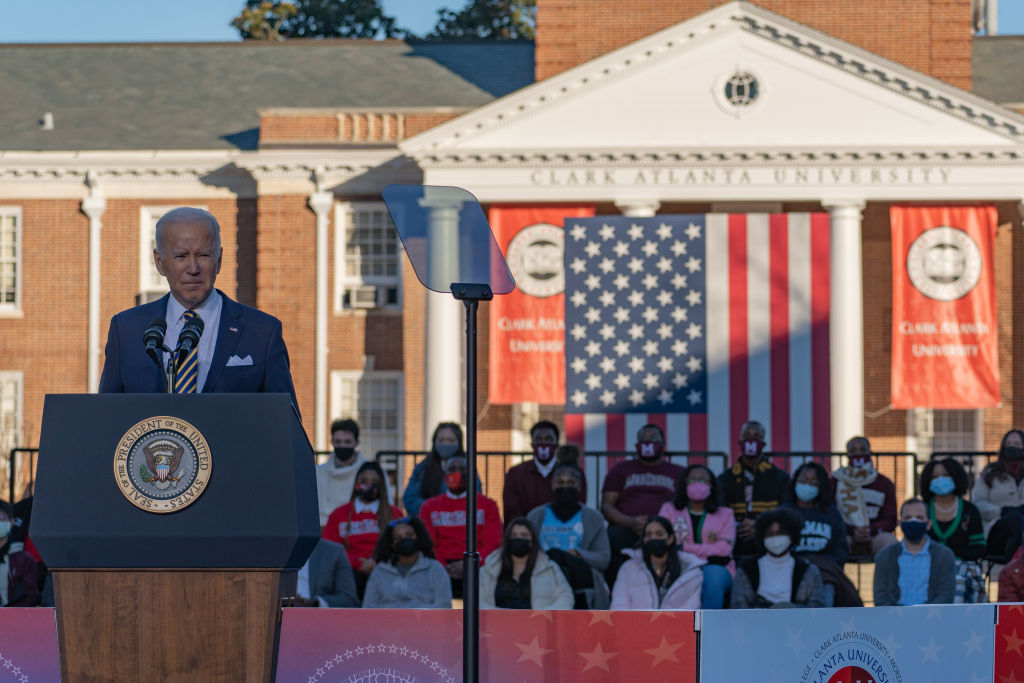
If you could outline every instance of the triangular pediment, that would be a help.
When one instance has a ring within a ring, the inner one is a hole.
[[[831,150],[976,152],[987,149],[1016,150],[1024,144],[1024,117],[961,89],[854,46],[746,2],[732,2],[498,100],[404,142],[401,149],[417,159],[543,152],[552,154],[692,152],[696,150],[821,152]]]

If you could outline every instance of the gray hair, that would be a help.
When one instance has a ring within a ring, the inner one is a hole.
[[[765,440],[764,439],[766,435],[766,430],[763,424],[759,422],[751,420],[744,423],[741,428],[741,434],[746,431],[748,427],[752,428],[760,434],[761,440]]]
[[[178,207],[167,212],[157,221],[155,229],[155,241],[157,250],[161,250],[163,229],[173,224],[182,223],[201,223],[207,226],[214,247],[221,247],[220,230],[219,223],[213,215],[207,211],[193,207]]]

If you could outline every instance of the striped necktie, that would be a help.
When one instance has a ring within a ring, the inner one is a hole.
[[[189,352],[184,361],[180,363],[175,379],[174,392],[179,394],[186,393],[196,393],[197,389],[198,369],[198,345],[195,345]],[[195,312],[187,309],[184,313],[186,323],[197,316]]]

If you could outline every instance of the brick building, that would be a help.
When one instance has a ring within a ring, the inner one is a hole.
[[[393,182],[463,186],[489,204],[590,203],[599,214],[828,211],[832,225],[832,444],[863,431],[879,450],[930,450],[934,447],[993,447],[1006,428],[1024,423],[1014,400],[1021,385],[1021,218],[1024,178],[1024,96],[1014,70],[1024,39],[972,36],[970,0],[765,1],[759,4],[710,0],[539,0],[536,43],[429,43],[389,41],[291,41],[279,44],[0,45],[0,83],[7,103],[0,115],[0,446],[37,445],[44,394],[94,391],[100,374],[107,322],[113,313],[167,291],[151,264],[152,226],[164,210],[184,203],[208,208],[222,223],[225,260],[217,283],[228,295],[282,318],[305,427],[315,447],[326,447],[331,417],[355,414],[363,425],[365,448],[421,448],[438,417],[463,419],[460,356],[453,352],[427,376],[425,342],[459,348],[459,329],[438,324],[459,305],[424,293],[401,252],[379,193]],[[1002,406],[975,412],[890,409],[891,254],[889,208],[892,203],[994,203],[999,215],[996,254]],[[562,406],[490,404],[487,353],[482,353],[478,420],[481,449],[521,448],[526,427],[539,417],[560,418]],[[737,75],[757,82],[757,95],[743,104],[731,95]],[[487,305],[481,308],[481,345],[487,345]]]

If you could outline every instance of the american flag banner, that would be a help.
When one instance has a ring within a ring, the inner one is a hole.
[[[667,450],[733,452],[742,424],[751,419],[765,424],[769,451],[830,450],[829,351],[829,219],[826,213],[760,214],[661,215],[648,218],[605,216],[565,221],[566,437],[589,451],[631,450],[637,430],[648,422],[665,429]]]

